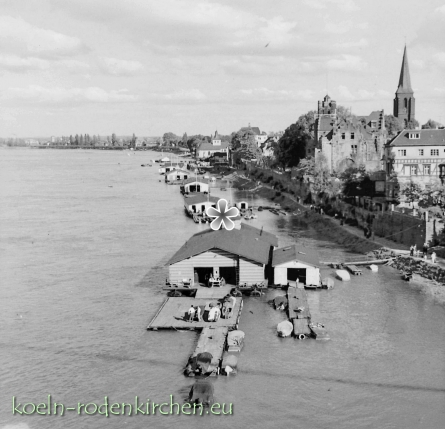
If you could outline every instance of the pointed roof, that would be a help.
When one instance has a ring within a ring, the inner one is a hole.
[[[413,92],[411,85],[409,69],[406,45],[405,45],[401,69],[398,86],[397,93],[400,93]]]

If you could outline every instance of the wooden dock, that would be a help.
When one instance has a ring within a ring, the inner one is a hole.
[[[230,295],[231,289],[232,291],[233,286],[229,285],[223,286],[217,286],[209,288],[207,287],[198,287],[195,298],[198,299],[207,299],[214,300],[223,299],[226,295]]]
[[[148,330],[169,329],[180,329],[191,330],[202,329],[208,327],[216,327],[232,329],[237,329],[243,304],[241,297],[237,297],[231,316],[227,319],[221,318],[216,322],[208,322],[206,319],[206,313],[204,309],[208,303],[219,300],[216,298],[209,298],[177,297],[168,297],[164,302],[152,320],[147,327]],[[184,319],[191,305],[201,307],[203,320],[190,322]]]
[[[216,376],[220,367],[223,354],[229,329],[226,327],[217,327],[211,326],[203,329],[199,336],[195,350],[191,356],[192,358],[201,353],[207,352],[212,355],[212,360],[209,368],[212,369],[211,375]]]
[[[293,332],[294,336],[298,338],[302,335],[306,336],[304,337],[308,337],[311,335],[311,331],[309,327],[308,320],[310,319],[292,319],[293,327]]]
[[[354,275],[362,275],[362,270],[358,268],[354,265],[346,265],[346,268]]]
[[[287,292],[288,298],[288,312],[290,320],[295,319],[306,319],[310,320],[311,316],[307,299],[306,292],[302,289],[294,287],[289,287]],[[304,307],[303,311],[296,311],[297,309]]]

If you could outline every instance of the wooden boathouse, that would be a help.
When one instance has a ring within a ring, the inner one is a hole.
[[[295,245],[274,250],[272,265],[274,269],[274,284],[286,285],[288,284],[293,285],[297,282],[303,285],[309,285],[320,286],[320,273],[318,253],[312,249]]]
[[[202,214],[210,207],[216,207],[219,198],[210,196],[201,195],[197,195],[191,196],[184,198],[184,208],[187,214],[191,216],[194,214]]]
[[[181,192],[186,194],[191,193],[208,193],[209,191],[209,180],[200,178],[196,178],[192,177],[184,181],[181,187]]]
[[[165,182],[171,182],[182,181],[187,179],[192,175],[191,171],[184,169],[178,168],[166,173],[165,174]]]
[[[274,248],[278,245],[278,238],[272,234],[242,223],[232,230],[221,229],[216,231],[210,229],[193,235],[175,254],[168,262],[170,283],[177,283],[185,279],[194,279],[195,283],[205,284],[207,278],[211,276],[216,277],[223,277],[227,284],[236,285],[245,285],[262,283],[267,284],[269,274],[271,270],[272,253]]]

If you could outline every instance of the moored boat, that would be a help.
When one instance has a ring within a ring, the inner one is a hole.
[[[343,281],[349,281],[350,279],[350,275],[346,270],[340,269],[341,270],[336,270],[336,274],[339,279]]]
[[[286,320],[282,322],[280,322],[277,326],[277,332],[278,336],[282,337],[286,337],[290,336],[293,330],[293,324],[287,320]]]
[[[317,340],[322,340],[327,341],[325,340],[330,340],[330,338],[323,324],[317,323],[312,323],[308,325],[311,331],[311,335]]]

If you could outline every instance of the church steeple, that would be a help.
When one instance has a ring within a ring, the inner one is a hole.
[[[397,92],[405,92],[410,91],[412,92],[410,76],[408,63],[408,59],[407,55],[406,44],[405,47],[403,57],[402,64],[399,81],[398,88]]]
[[[407,127],[408,123],[415,120],[415,100],[413,94],[414,94],[411,86],[411,82],[408,63],[407,50],[406,45],[405,45],[401,69],[400,74],[398,87],[395,95],[393,112],[394,116],[398,118],[402,125],[402,126]]]

